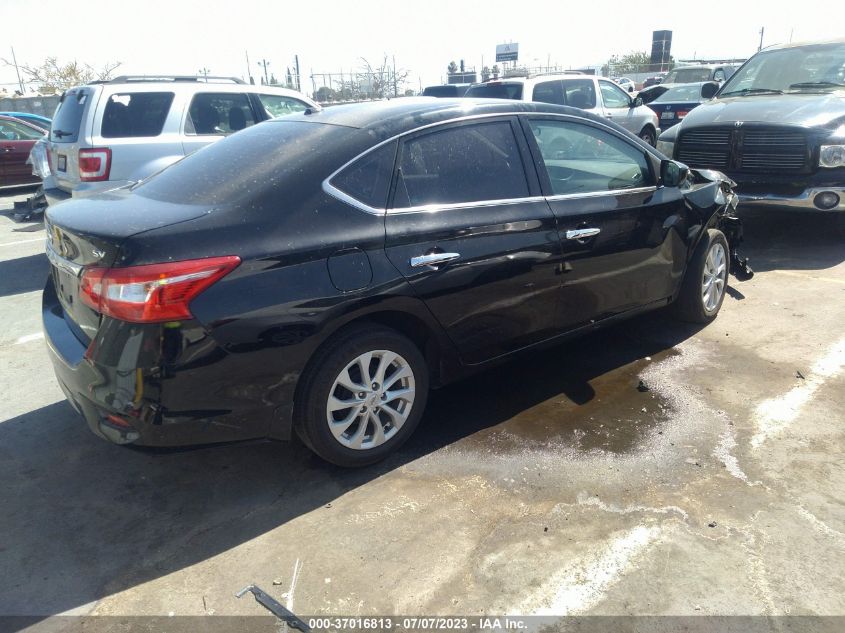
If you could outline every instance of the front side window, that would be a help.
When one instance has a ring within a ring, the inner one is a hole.
[[[602,99],[606,108],[628,108],[630,105],[630,100],[626,92],[616,85],[610,82],[604,81],[600,81],[600,88],[602,95]]]
[[[246,94],[236,93],[199,93],[194,96],[189,109],[189,114],[185,128],[186,134],[197,135],[217,135],[233,133],[252,125],[256,122]]]
[[[331,180],[330,184],[342,192],[362,203],[374,209],[384,209],[386,205],[389,187],[392,175],[396,151],[396,142],[391,142],[367,154],[346,168]]]
[[[644,152],[610,133],[587,125],[563,121],[533,119],[529,122],[551,185],[551,193],[555,195],[606,192],[637,188],[654,184]]]
[[[528,197],[528,188],[524,168],[511,124],[506,121],[465,125],[431,133],[406,141],[403,146],[394,203],[395,209],[436,204],[454,204]]]
[[[303,102],[294,98],[285,96],[266,94],[258,94],[259,98],[261,102],[268,114],[275,118],[285,115],[304,111],[308,106]]]
[[[588,110],[596,107],[597,101],[594,81],[591,79],[572,79],[563,82],[563,89],[565,97],[565,104],[572,107]]]
[[[13,121],[5,120],[0,120],[0,138],[10,141],[25,140],[36,140],[44,136],[44,132],[24,124]]]
[[[150,93],[120,93],[111,95],[106,104],[103,116],[101,135],[106,138],[151,137],[157,136],[161,133],[174,96],[173,92],[154,92]]]

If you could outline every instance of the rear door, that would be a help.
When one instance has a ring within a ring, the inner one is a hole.
[[[0,186],[25,184],[38,182],[40,179],[32,173],[32,166],[26,164],[30,152],[36,140],[44,136],[43,132],[27,124],[6,119],[0,119]]]
[[[553,215],[541,195],[524,136],[513,116],[447,125],[406,137],[400,145],[391,206],[386,215],[386,250],[388,257],[443,326],[466,364],[480,363],[551,336],[554,332],[559,286],[560,247]]]
[[[634,117],[635,110],[632,106],[631,100],[629,96],[624,90],[611,81],[599,79],[598,82],[600,90],[603,107],[603,115],[614,122],[635,134],[639,134],[640,130],[640,121]]]
[[[78,161],[79,146],[90,147],[90,132],[94,117],[95,101],[98,94],[98,88],[91,86],[83,86],[65,91],[61,98],[53,119],[49,137],[48,150],[52,167],[52,172],[58,188],[68,192],[72,191],[80,181]]]
[[[684,269],[686,253],[683,198],[677,189],[659,188],[645,150],[614,132],[582,120],[564,117],[552,118],[535,115],[524,119],[543,188],[552,211],[557,218],[563,258],[561,289],[560,327],[565,330],[574,329],[635,308],[663,300],[672,295]]]

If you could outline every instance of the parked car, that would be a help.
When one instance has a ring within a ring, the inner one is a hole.
[[[630,93],[636,91],[636,85],[634,81],[626,77],[620,78],[613,78],[612,80],[618,85],[625,90]]]
[[[685,118],[693,108],[712,98],[718,90],[719,86],[716,82],[699,82],[690,84],[676,85],[649,104],[650,108],[657,114],[660,120],[661,129],[665,131]]]
[[[10,116],[24,121],[35,126],[49,131],[51,124],[51,119],[41,115],[31,113],[10,111],[8,112],[0,112],[0,116]]]
[[[426,96],[442,98],[448,98],[463,97],[470,84],[447,84],[443,85],[438,85],[428,86],[422,91],[422,96]]]
[[[643,88],[648,88],[648,87],[661,84],[663,80],[663,75],[655,75],[657,76],[647,77],[643,83]]]
[[[612,120],[654,147],[660,131],[658,119],[651,109],[642,105],[640,100],[631,98],[625,91],[609,79],[582,75],[562,74],[558,75],[541,75],[533,77],[490,81],[472,85],[467,91],[465,96],[475,98],[502,98],[572,106]]]
[[[312,110],[257,125],[191,155],[137,186],[56,205],[45,214],[51,272],[43,296],[43,324],[58,383],[95,433],[114,442],[163,446],[262,437],[286,439],[295,431],[318,454],[337,465],[356,466],[380,460],[404,442],[419,423],[430,390],[516,354],[673,303],[684,319],[705,323],[716,317],[726,290],[729,255],[739,238],[729,183],[716,173],[693,174],[607,120],[573,108],[534,103],[409,98]]]
[[[739,68],[739,64],[703,64],[701,65],[687,65],[677,67],[666,74],[661,82],[643,89],[638,94],[646,104],[651,103],[671,88],[677,85],[710,81],[714,81],[720,84],[727,80]]]
[[[756,54],[723,85],[714,99],[697,107],[678,125],[661,137],[660,150],[691,166],[722,170],[737,183],[740,200],[748,205],[822,211],[845,211],[845,38],[836,41],[790,44],[771,47]]]
[[[40,177],[33,175],[31,166],[26,163],[31,151],[36,142],[46,134],[46,130],[32,125],[14,117],[0,115],[0,187],[6,187],[30,185],[40,183]]]
[[[247,84],[236,78],[171,77],[135,77],[125,76],[103,83],[94,83],[69,89],[62,96],[53,121],[48,148],[56,185],[44,191],[50,205],[72,197],[84,197],[106,190],[130,185],[143,179],[185,156],[230,134],[272,117],[320,106],[300,93],[279,87]]]

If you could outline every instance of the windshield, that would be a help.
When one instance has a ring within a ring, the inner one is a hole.
[[[522,83],[501,83],[497,82],[475,85],[470,87],[465,94],[466,97],[481,98],[494,98],[519,100],[522,96]]]
[[[654,100],[655,103],[662,102],[697,101],[701,100],[701,84],[692,84],[690,85],[684,85],[671,88]]]
[[[710,79],[710,68],[678,68],[669,72],[662,83],[689,83],[706,81]]]
[[[774,92],[794,92],[828,90],[845,85],[845,43],[811,45],[766,51],[757,54],[728,80],[719,95],[720,97],[739,94]]]

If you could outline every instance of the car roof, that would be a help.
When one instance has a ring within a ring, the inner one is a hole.
[[[275,94],[281,96],[288,96],[314,103],[313,101],[303,94],[294,90],[274,85],[266,85],[228,82],[208,81],[136,80],[120,81],[98,82],[76,86],[71,89],[92,88],[99,88],[106,93],[161,92],[168,92],[192,94],[198,92],[219,92]]]
[[[610,79],[605,77],[599,77],[581,73],[577,74],[573,73],[555,73],[534,75],[530,77],[506,77],[488,80],[488,81],[471,84],[472,87],[494,84],[509,83],[517,83],[528,84],[539,83],[547,81],[562,80],[592,79]]]
[[[12,121],[18,123],[20,123],[28,127],[42,131],[45,129],[37,126],[30,122],[15,116],[10,116],[6,114],[0,114],[0,120]]]
[[[289,115],[269,122],[283,121],[288,122],[310,122],[365,129],[375,138],[382,140],[428,125],[477,116],[522,113],[568,114],[607,124],[605,120],[575,108],[550,104],[501,99],[408,97],[376,102],[332,106],[309,114],[301,113]]]

